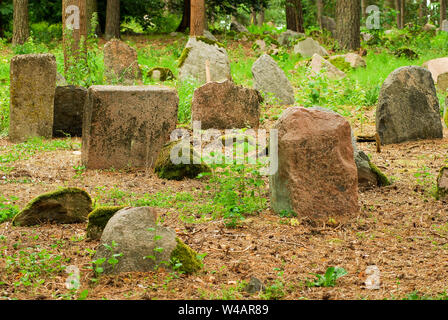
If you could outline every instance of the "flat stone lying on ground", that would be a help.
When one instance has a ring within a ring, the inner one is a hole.
[[[142,75],[139,66],[136,50],[125,43],[117,39],[112,39],[104,45],[104,62],[106,79],[110,82],[120,82],[131,85],[137,80],[141,79]]]
[[[378,104],[376,114],[376,129],[378,133],[382,144],[387,144],[398,143],[423,139],[432,139],[443,138],[443,131],[439,109],[440,109],[435,87],[431,74],[427,69],[415,66],[400,67],[391,73],[384,82],[379,95]]]
[[[256,90],[235,85],[232,81],[227,80],[223,82],[210,82],[195,90],[192,103],[192,117],[193,121],[201,121],[201,125],[202,129],[221,129],[244,128],[258,128],[260,116],[260,104],[263,100],[261,94]]]
[[[358,203],[358,187],[357,170],[354,158],[354,152],[352,144],[350,123],[341,116],[328,112],[317,110],[293,107],[286,110],[273,128],[278,130],[278,171],[270,177],[271,205],[276,213],[295,211],[300,217],[307,217],[315,221],[326,222],[332,221],[341,222],[357,214],[359,210]]]
[[[222,45],[217,42],[212,41],[204,37],[191,37],[187,43],[179,62],[179,80],[182,82],[192,79],[202,84],[206,83],[206,61],[209,61],[210,75],[210,81],[217,81],[232,80],[230,67],[230,63],[226,49]]]
[[[12,142],[23,142],[29,138],[38,136],[46,138],[51,138],[53,133],[54,105],[54,101],[56,81],[56,60],[53,54],[29,54],[16,56],[11,59],[10,72],[10,115],[9,138]]]
[[[75,188],[67,188],[43,194],[34,199],[19,213],[13,218],[13,225],[18,226],[30,226],[45,223],[57,223],[61,224],[80,223],[85,222],[89,213],[92,211],[92,200],[88,194],[83,190]]]
[[[103,169],[112,167],[116,169],[132,167],[143,168],[153,167],[160,151],[164,144],[169,140],[171,132],[175,129],[177,121],[177,115],[179,98],[175,89],[157,86],[93,86],[89,88],[83,117],[82,148],[82,163],[89,169]]]
[[[343,78],[347,75],[332,64],[319,55],[315,53],[312,57],[310,65],[312,75],[316,75],[320,73],[324,72],[326,76],[330,79],[341,79]]]
[[[283,71],[278,65],[273,58],[266,54],[264,54],[256,60],[252,67],[252,72],[254,79],[254,89],[263,92],[273,94],[274,98],[276,98],[281,105],[291,105],[295,103],[294,90],[290,82]]]
[[[299,54],[300,54],[304,57],[311,57],[315,54],[317,54],[321,56],[325,56],[329,55],[329,54],[326,49],[322,47],[319,43],[311,38],[306,38],[306,39],[297,43],[294,47],[294,53]]]
[[[67,135],[80,137],[82,134],[82,122],[84,106],[87,95],[87,89],[79,86],[60,86],[56,87],[54,103],[54,113],[53,136],[56,137],[64,137]]]

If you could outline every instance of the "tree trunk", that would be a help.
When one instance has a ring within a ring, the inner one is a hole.
[[[30,34],[29,29],[28,6],[28,0],[13,0],[13,33],[12,45],[21,45],[25,43],[28,39]]]
[[[86,51],[85,41],[87,37],[87,29],[86,6],[86,0],[62,0],[62,14],[63,36],[64,62],[65,68],[66,71],[69,66],[69,62],[70,58],[78,59],[81,47]],[[73,11],[69,10],[68,14],[66,9],[70,6],[74,6],[78,8],[78,10]],[[73,26],[73,30],[69,31],[67,27],[67,23]],[[70,32],[72,36],[68,36]],[[81,41],[85,42],[81,45]]]
[[[367,5],[367,0],[361,0],[361,12],[363,17],[365,18],[367,17],[367,13],[366,11],[367,7],[368,3]]]
[[[251,19],[251,24],[256,25],[257,23],[257,12],[256,12],[254,7],[252,7],[251,10],[251,14],[250,21]]]
[[[401,10],[400,17],[400,24],[401,28],[399,29],[403,29],[405,24],[405,0],[401,0],[400,3],[400,12]]]
[[[176,32],[184,32],[190,27],[191,9],[191,1],[189,0],[184,0],[184,4],[182,20],[180,24],[176,30]]]
[[[4,36],[4,29],[3,25],[4,23],[3,18],[1,12],[0,13],[0,38]],[[0,7],[2,3],[2,0],[0,0]]]
[[[205,4],[204,0],[191,0],[191,17],[190,36],[202,36],[204,32],[205,18]]]
[[[92,30],[92,18],[94,13],[97,13],[97,21],[98,23],[95,31],[95,34],[101,34],[101,29],[99,24],[98,15],[98,4],[97,0],[88,0],[86,1],[87,23],[87,31],[88,35]]]
[[[438,26],[442,27],[442,24],[444,20],[446,20],[447,15],[446,13],[447,5],[446,0],[440,0],[440,25]]]
[[[425,24],[427,19],[427,4],[426,0],[420,0],[419,8],[418,11],[418,15],[419,23],[421,24]]]
[[[359,0],[337,0],[336,7],[336,38],[341,48],[348,50],[358,50],[360,47],[360,19],[361,9]]]
[[[262,26],[264,24],[265,16],[265,10],[263,7],[259,13],[257,22],[258,26]]]
[[[301,2],[301,0],[286,0],[286,19],[287,29],[294,31],[303,33],[304,32],[303,21],[303,12]]]
[[[316,0],[317,14],[317,21],[320,28],[322,29],[322,25],[323,7],[323,0]]]
[[[107,0],[106,21],[105,35],[105,39],[108,40],[115,38],[119,39],[120,37],[120,0]]]

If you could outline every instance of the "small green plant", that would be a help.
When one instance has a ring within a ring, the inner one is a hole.
[[[329,267],[326,271],[324,275],[317,274],[313,274],[316,278],[315,280],[307,281],[306,285],[309,287],[334,287],[336,284],[336,280],[343,276],[344,276],[348,273],[345,269],[338,267]]]
[[[0,195],[0,223],[11,220],[19,211],[19,207],[13,203],[19,199],[16,197],[12,197],[8,199],[2,195]]]

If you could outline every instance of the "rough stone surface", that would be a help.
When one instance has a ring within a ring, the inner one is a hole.
[[[179,78],[181,81],[185,81],[189,78],[195,79],[203,85],[206,81],[206,61],[210,61],[210,71],[211,81],[217,81],[232,80],[229,60],[228,55],[225,49],[217,44],[210,44],[192,37],[191,37],[186,45],[186,50],[188,50],[188,55],[182,63],[179,70]]]
[[[280,45],[284,46],[288,46],[295,40],[306,37],[305,34],[296,32],[291,30],[286,30],[286,31],[280,34],[278,38],[278,41]]]
[[[431,24],[425,24],[422,29],[425,31],[432,31],[437,29],[437,27]]]
[[[138,64],[137,54],[136,50],[120,40],[112,39],[104,45],[104,62],[106,79],[111,82],[122,80],[124,84],[133,84],[136,79],[141,79],[141,71]]]
[[[56,77],[56,86],[67,86],[68,84],[64,76],[57,72]]]
[[[204,37],[205,37],[211,40],[216,42],[218,41],[216,37],[209,31],[208,30],[204,30],[204,34],[203,32]]]
[[[82,122],[84,106],[87,95],[87,89],[82,87],[70,86],[60,86],[56,87],[54,103],[54,113],[53,136],[58,137],[65,137],[65,134],[70,134],[70,136],[76,136],[80,137],[82,134]]]
[[[310,65],[312,75],[316,75],[320,73],[324,70],[326,75],[329,79],[341,79],[343,78],[347,75],[332,64],[319,55],[315,53],[312,57]]]
[[[359,55],[355,53],[348,53],[344,55],[337,55],[329,57],[330,62],[331,60],[336,59],[340,57],[343,57],[347,63],[349,63],[352,68],[366,67],[366,63],[364,59]]]
[[[266,288],[262,281],[257,278],[253,276],[252,276],[249,282],[245,288],[244,287],[244,291],[250,294],[255,294],[261,292],[265,292],[266,290]]]
[[[168,68],[162,67],[155,67],[148,71],[147,78],[151,79],[154,81],[161,81],[163,82],[169,80],[174,80],[175,76],[173,72]]]
[[[238,33],[249,33],[249,30],[243,25],[239,23],[236,19],[232,19],[230,27],[230,30],[234,31]]]
[[[308,217],[316,221],[328,222],[330,218],[337,222],[341,222],[358,213],[358,185],[357,172],[351,138],[351,131],[350,124],[341,116],[328,112],[317,110],[293,107],[286,110],[280,118],[274,127],[278,132],[278,172],[270,177],[271,205],[275,212],[290,211],[296,212],[299,216]]]
[[[279,103],[286,105],[291,105],[295,103],[294,90],[284,72],[277,64],[273,58],[266,54],[264,54],[252,65],[252,72],[254,79],[254,89],[267,93],[272,93],[279,101]]]
[[[30,54],[16,56],[11,59],[10,70],[10,116],[9,137],[12,142],[20,142],[24,141],[30,137],[40,136],[46,138],[51,138],[53,131],[54,103],[56,80],[56,58],[51,54]]]
[[[430,139],[443,138],[443,132],[439,110],[439,104],[431,74],[428,70],[420,67],[412,66],[399,68],[390,74],[383,84],[380,92],[376,114],[376,129],[379,135],[382,144],[389,144],[422,139]]]
[[[327,30],[333,35],[335,35],[336,31],[336,23],[334,19],[330,17],[326,16],[322,16],[322,27]]]
[[[447,200],[448,192],[448,167],[442,167],[437,178],[437,196],[439,200]]]
[[[445,58],[441,58],[433,59],[428,61],[423,64],[423,67],[427,68],[431,73],[434,82],[441,91],[445,91],[448,87],[447,75],[448,71],[448,57],[443,57]]]
[[[105,274],[116,274],[124,272],[150,272],[163,261],[169,262],[171,253],[177,247],[176,238],[176,233],[172,229],[157,225],[157,209],[146,207],[138,208],[126,208],[116,212],[108,222],[102,234],[100,244],[96,252],[94,259],[106,258],[106,261],[114,254],[123,254],[118,258],[118,263],[114,266],[106,262],[102,266]],[[117,246],[112,250],[108,250],[103,244],[111,246],[114,241]],[[156,260],[149,258],[144,257],[154,256]],[[159,248],[164,250],[155,250]]]
[[[446,19],[442,21],[441,30],[441,31],[448,32],[448,19],[447,21]]]
[[[294,53],[299,54],[300,54],[304,57],[311,57],[315,54],[317,54],[321,56],[326,56],[330,54],[316,41],[311,38],[308,38],[304,40],[297,43],[294,47]]]
[[[151,86],[93,86],[89,88],[83,117],[82,162],[87,168],[95,169],[137,167],[153,167],[159,153],[164,144],[168,141],[171,133],[176,128],[178,105],[179,99],[175,90],[167,87]]]
[[[18,226],[29,226],[44,223],[57,223],[62,224],[77,223],[81,223],[85,221],[88,215],[92,210],[92,200],[86,192],[80,189],[72,188],[67,188],[41,195],[30,202],[13,220],[13,225]]]
[[[192,103],[192,117],[193,121],[201,121],[202,129],[221,129],[244,128],[248,127],[253,128],[258,128],[260,115],[260,104],[263,100],[261,94],[256,90],[235,85],[232,81],[227,80],[223,82],[210,82],[195,90]]]
[[[373,39],[374,37],[373,35],[369,33],[361,32],[361,35],[364,41],[367,42]]]

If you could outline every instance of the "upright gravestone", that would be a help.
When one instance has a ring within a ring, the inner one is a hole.
[[[321,56],[325,56],[329,55],[329,54],[326,49],[321,46],[317,41],[311,38],[306,38],[306,39],[297,43],[294,47],[294,53],[302,55],[304,57],[311,57],[315,54],[317,54]]]
[[[431,73],[434,82],[439,90],[445,92],[448,87],[448,83],[447,79],[448,73],[448,59],[447,57],[444,57],[440,58],[434,59],[424,62],[423,67],[427,68]]]
[[[443,132],[439,108],[440,109],[435,87],[431,74],[427,69],[415,66],[405,66],[397,69],[390,74],[383,84],[380,92],[376,114],[376,129],[378,133],[382,144],[390,144],[423,139],[430,139],[443,138]]]
[[[447,32],[448,32],[448,19],[447,21],[446,19],[442,21],[441,30]]]
[[[190,37],[183,52],[179,62],[179,78],[182,82],[192,78],[202,84],[206,83],[206,62],[209,61],[210,71],[210,81],[219,81],[232,80],[231,74],[230,63],[226,49],[219,43],[210,40],[204,37]]]
[[[284,72],[277,64],[273,58],[266,54],[264,54],[253,64],[252,71],[254,79],[254,88],[259,91],[273,94],[275,98],[277,98],[279,103],[285,105],[291,105],[295,103],[294,90]]]
[[[105,73],[107,81],[112,82],[118,82],[130,85],[134,84],[135,80],[141,79],[141,71],[139,67],[136,50],[120,40],[114,39],[106,43],[104,47],[104,57]]]
[[[87,94],[87,89],[82,87],[73,86],[69,85],[70,86],[60,86],[56,87],[54,103],[54,115],[53,136],[58,137],[63,137],[67,135],[80,137],[82,134],[82,121],[84,106]]]
[[[278,213],[292,211],[303,217],[307,217],[320,222],[342,222],[358,213],[358,179],[351,137],[351,130],[349,122],[339,115],[325,111],[293,107],[286,110],[282,115],[274,127],[278,132],[278,171],[270,177],[271,206]]]
[[[138,167],[143,168],[153,167],[161,149],[169,139],[171,132],[176,128],[178,105],[179,100],[176,90],[167,87],[145,86],[93,86],[89,88],[83,117],[82,148],[82,162],[87,168],[94,169]]]
[[[12,57],[10,69],[10,120],[9,137],[12,142],[20,142],[24,141],[28,138],[38,136],[48,138],[52,138],[55,88],[56,84],[56,58],[51,54],[31,54]]]

